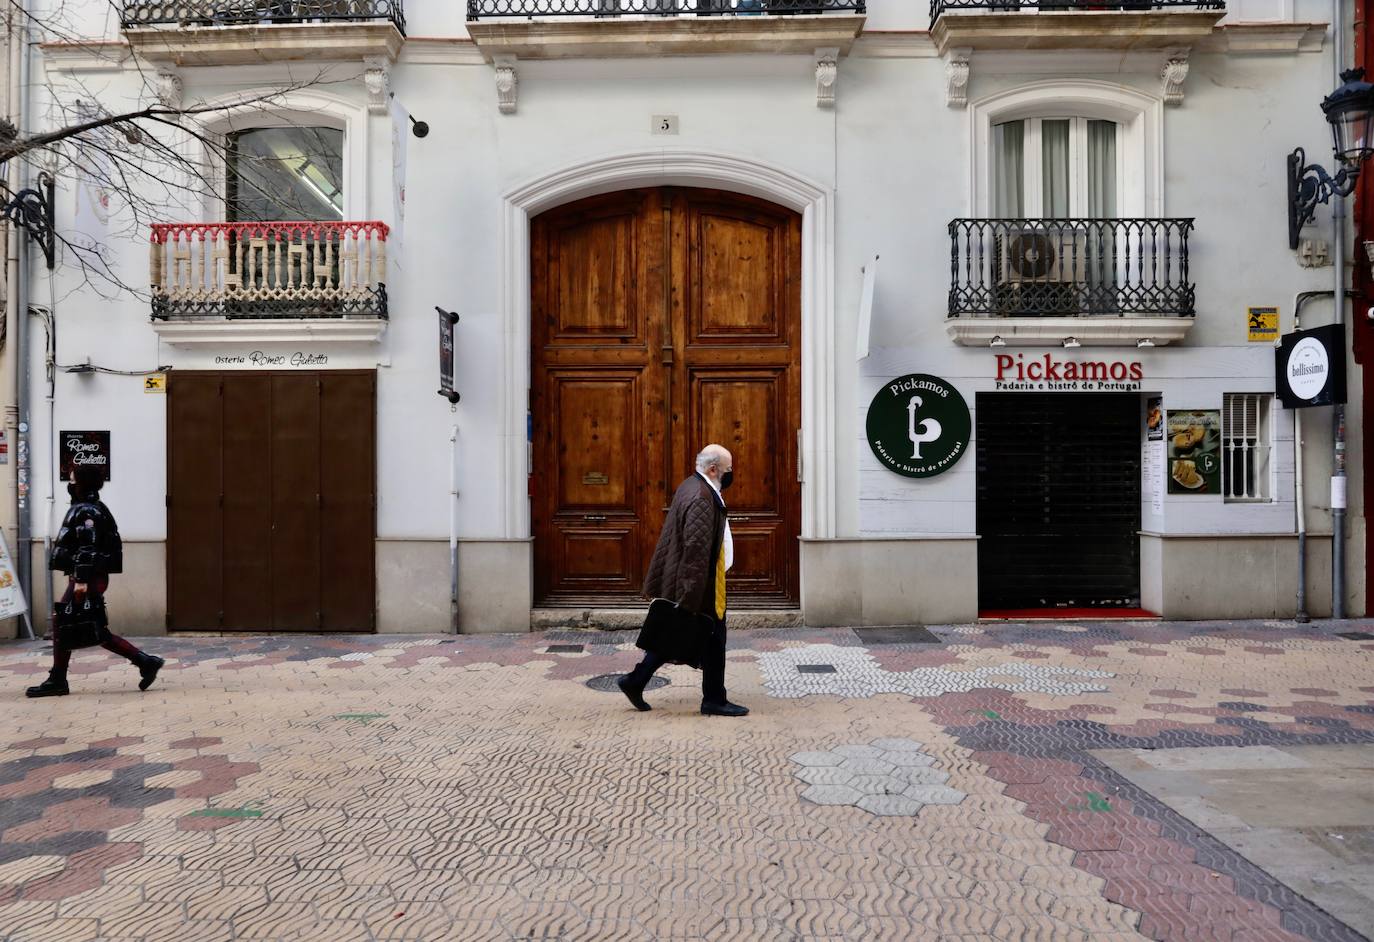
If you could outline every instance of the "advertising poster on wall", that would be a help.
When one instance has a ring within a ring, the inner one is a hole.
[[[1173,494],[1221,494],[1220,480],[1221,414],[1219,409],[1205,410],[1170,410],[1167,414],[1167,439],[1169,474],[1168,493]]]
[[[1166,489],[1165,465],[1166,461],[1165,444],[1165,427],[1162,397],[1151,397],[1146,400],[1146,419],[1144,457],[1144,473],[1148,495],[1152,512],[1157,515],[1162,515],[1164,511],[1164,497]]]

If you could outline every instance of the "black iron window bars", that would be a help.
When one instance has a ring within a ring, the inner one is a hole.
[[[1036,10],[1048,12],[1085,11],[1144,11],[1161,9],[1190,8],[1201,10],[1225,10],[1224,0],[1105,0],[1018,0],[930,0],[930,18],[932,25],[942,12],[951,11],[980,10],[1011,12]]]
[[[390,21],[403,35],[406,28],[401,0],[179,0],[175,2],[126,3],[122,8],[121,22],[122,28],[163,25],[195,25],[199,26],[381,21]]]
[[[601,17],[622,15],[670,16],[687,15],[725,15],[810,14],[841,13],[864,14],[867,0],[468,0],[468,20],[503,17],[576,16]]]
[[[1189,278],[1188,237],[1194,226],[1194,219],[1066,218],[1062,219],[954,219],[948,227],[951,243],[951,282],[948,300],[948,316],[1001,316],[1162,315],[1193,316],[1195,308],[1195,288]]]

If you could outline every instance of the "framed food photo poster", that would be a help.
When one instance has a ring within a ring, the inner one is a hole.
[[[1167,415],[1167,436],[1168,494],[1217,495],[1221,493],[1221,412],[1217,409],[1205,410],[1168,410]]]

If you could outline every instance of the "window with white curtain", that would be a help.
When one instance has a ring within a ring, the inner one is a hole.
[[[1269,393],[1231,393],[1223,396],[1222,434],[1223,492],[1226,502],[1270,501],[1270,408],[1273,398]]]
[[[999,123],[992,125],[993,215],[1000,218],[1112,218],[1118,215],[1118,194],[1121,177],[1117,122],[1079,117],[1038,117]]]

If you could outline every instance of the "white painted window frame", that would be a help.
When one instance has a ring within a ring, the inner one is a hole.
[[[1099,81],[1056,79],[1024,84],[974,101],[970,106],[971,158],[968,212],[971,217],[984,218],[993,215],[993,126],[1007,121],[1071,116],[1077,118],[1111,120],[1117,124],[1118,194],[1118,213],[1120,217],[1158,218],[1164,215],[1163,172],[1163,125],[1164,99],[1129,86]],[[1031,144],[1027,135],[1027,175],[1029,171]],[[1040,160],[1037,152],[1034,163],[1038,170]]]
[[[1226,504],[1266,504],[1275,502],[1277,489],[1277,464],[1275,460],[1273,409],[1275,400],[1273,392],[1228,392],[1223,394],[1222,413],[1223,420],[1221,446],[1223,466],[1222,483],[1223,498]],[[1233,494],[1234,486],[1229,473],[1232,449],[1231,444],[1234,440],[1243,441],[1240,449],[1246,453],[1247,459],[1258,462],[1253,477],[1259,494]],[[1247,400],[1257,406],[1255,437],[1252,444],[1245,436],[1236,436],[1226,420],[1233,412],[1231,402],[1234,397]]]
[[[224,110],[212,113],[202,124],[201,131],[215,146],[202,147],[202,161],[207,178],[213,182],[213,192],[204,194],[200,218],[206,221],[226,221],[226,165],[220,157],[228,135],[234,131],[278,127],[328,127],[343,131],[343,219],[350,221],[372,220],[367,168],[369,151],[368,114],[365,104],[339,96],[308,89],[283,93],[258,88],[210,101],[211,106],[226,105]],[[269,96],[271,101],[253,101]],[[233,102],[250,102],[238,106]]]
[[[1070,126],[1069,157],[1069,217],[1088,217],[1088,122],[1097,118],[1069,115],[1048,115],[1006,119],[1007,122],[1020,121],[1024,123],[1023,165],[1022,180],[1025,215],[1030,218],[1042,218],[1048,215],[1044,207],[1043,168],[1043,123],[1047,121],[1068,121]],[[1121,147],[1116,148],[1116,171],[1117,189],[1115,203],[1118,208],[1124,205],[1126,180],[1132,168],[1126,168]],[[1113,119],[1113,123],[1117,128],[1118,146],[1122,132],[1120,124]]]

